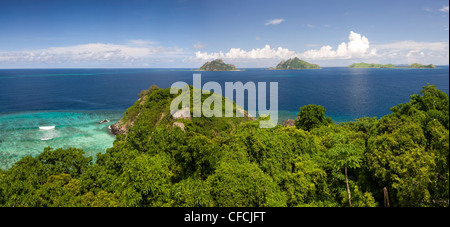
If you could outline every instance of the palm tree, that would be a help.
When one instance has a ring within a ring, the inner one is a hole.
[[[349,201],[349,205],[351,208],[351,193],[349,185],[348,178],[347,168],[355,169],[360,167],[362,150],[357,148],[354,144],[349,144],[346,136],[341,134],[336,134],[335,138],[336,142],[334,146],[330,149],[329,153],[333,162],[333,167],[338,171],[344,170],[345,177],[346,181],[347,192]]]

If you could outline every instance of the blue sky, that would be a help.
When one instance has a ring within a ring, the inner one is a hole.
[[[328,0],[307,1],[293,0],[230,0],[182,0],[148,1],[141,0],[113,1],[73,1],[1,0],[0,5],[0,68],[116,67],[196,68],[206,61],[216,58],[221,58],[240,67],[274,67],[279,61],[295,56],[323,66],[344,66],[360,61],[380,63],[409,64],[415,62],[426,64],[448,64],[449,58],[449,0],[392,0],[388,1]]]

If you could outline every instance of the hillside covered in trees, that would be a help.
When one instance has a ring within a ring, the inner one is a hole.
[[[227,64],[221,59],[217,59],[210,62],[207,62],[198,69],[200,71],[238,71],[235,66],[231,64]]]
[[[286,60],[281,61],[276,67],[277,68],[268,68],[271,70],[290,70],[309,69],[321,69],[321,67],[320,66],[316,64],[312,64],[308,62],[302,60],[297,57],[294,57],[294,58]]]
[[[396,66],[392,64],[387,64],[383,65],[381,64],[367,63],[361,62],[363,63],[355,63],[347,67],[350,68],[407,68],[426,69],[433,69],[437,67],[433,64],[425,65],[417,63],[410,64],[409,66]]]
[[[177,95],[170,95],[170,89],[163,89],[153,86],[148,92],[142,92],[138,101],[127,110],[121,124],[126,126],[126,132],[117,135],[114,145],[103,154],[98,154],[95,163],[79,149],[46,149],[36,157],[24,157],[8,170],[0,170],[0,206],[169,206],[219,207],[236,206],[264,207],[268,206],[371,207],[382,206],[405,207],[449,207],[449,100],[448,95],[429,84],[418,94],[411,96],[409,102],[391,108],[392,113],[381,118],[362,118],[351,122],[336,124],[330,119],[325,117],[325,108],[314,105],[302,106],[293,127],[276,126],[270,129],[260,129],[257,120],[250,118],[175,118],[169,114],[170,103]],[[203,100],[210,95],[202,95]]]

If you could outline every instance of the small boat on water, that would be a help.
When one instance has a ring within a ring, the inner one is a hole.
[[[42,130],[51,130],[55,129],[55,126],[39,126],[39,129]]]

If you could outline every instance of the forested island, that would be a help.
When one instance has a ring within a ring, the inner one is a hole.
[[[423,69],[432,68],[436,68],[436,66],[432,64],[427,65],[423,65],[418,63],[414,63],[410,65],[409,68],[419,68]]]
[[[215,60],[210,62],[206,62],[200,69],[197,70],[202,71],[241,71],[237,69],[236,68],[235,66],[231,64],[227,64],[221,59],[217,59]]]
[[[154,86],[140,93],[139,98],[126,112],[121,120],[117,123],[118,131],[113,147],[97,155],[95,163],[78,148],[60,149],[47,148],[37,157],[26,156],[8,170],[0,170],[0,206],[12,207],[31,206],[79,206],[180,207],[296,207],[300,206],[335,207],[449,207],[449,96],[432,85],[427,85],[417,94],[410,96],[410,102],[391,107],[392,113],[381,118],[362,118],[349,122],[337,124],[325,116],[326,108],[316,105],[301,106],[297,119],[286,126],[279,125],[270,129],[259,129],[259,119],[249,118],[190,118],[182,114],[192,112],[192,108],[170,114],[170,102],[178,96],[170,94],[170,88],[164,89]],[[211,96],[202,94],[202,101]]]
[[[414,63],[408,66],[396,66],[392,64],[384,64],[386,65],[380,64],[367,63],[361,62],[363,63],[355,63],[347,67],[350,68],[416,68],[421,69],[435,68],[437,67],[432,64],[426,65],[424,65],[418,63]]]
[[[312,64],[295,57],[296,58],[281,61],[275,68],[272,67],[268,69],[271,70],[289,70],[308,69],[321,69],[321,67],[320,66],[316,64]]]

